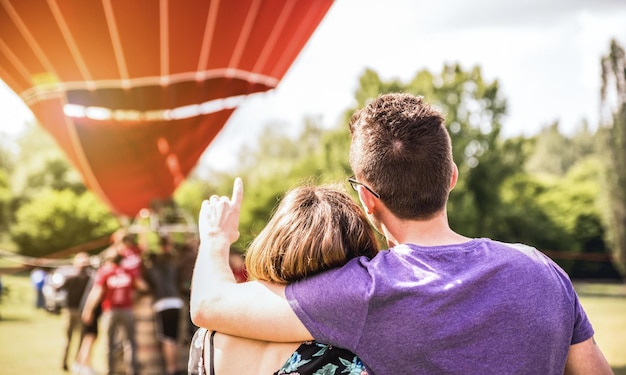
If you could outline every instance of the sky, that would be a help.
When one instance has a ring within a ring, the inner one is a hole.
[[[319,118],[323,125],[328,127],[337,125],[346,109],[355,105],[354,94],[358,86],[358,77],[368,68],[377,72],[383,80],[392,79],[409,80],[422,68],[438,73],[445,63],[459,63],[465,70],[480,65],[484,79],[498,79],[502,93],[508,102],[508,113],[503,122],[503,136],[534,135],[542,128],[558,120],[563,133],[573,133],[586,119],[593,128],[599,122],[600,102],[600,58],[608,53],[611,38],[626,46],[626,0],[528,0],[523,2],[496,0],[445,0],[439,1],[409,0],[336,0],[303,50],[275,90],[249,98],[237,109],[225,127],[205,152],[202,162],[216,169],[226,170],[235,165],[238,149],[244,144],[252,144],[266,124],[274,124],[290,134],[297,134],[307,116]],[[34,117],[19,98],[0,82],[0,132],[15,134]]]

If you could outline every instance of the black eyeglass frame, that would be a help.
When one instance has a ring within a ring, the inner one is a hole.
[[[355,176],[352,176],[348,178],[348,180],[353,190],[357,191],[357,186],[362,186],[372,194],[378,199],[380,199],[380,195],[366,185],[356,180]]]

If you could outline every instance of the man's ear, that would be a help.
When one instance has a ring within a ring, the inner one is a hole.
[[[456,164],[452,162],[452,166],[453,168],[451,177],[450,182],[449,190],[451,191],[455,186],[458,180],[458,168]]]
[[[367,215],[371,215],[374,211],[377,203],[377,198],[367,189],[361,186],[358,191],[359,198],[364,209]]]

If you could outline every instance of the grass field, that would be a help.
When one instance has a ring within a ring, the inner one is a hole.
[[[29,374],[58,375],[68,374],[61,369],[61,356],[63,348],[62,320],[60,316],[50,314],[34,308],[34,295],[27,276],[5,276],[2,281],[9,291],[0,304],[0,375]],[[576,284],[582,303],[596,331],[596,340],[617,375],[626,375],[626,285],[616,285]],[[102,337],[97,342],[94,353],[94,367],[102,374],[105,369],[105,354]]]
[[[30,283],[28,276],[2,276],[3,286],[9,291],[3,296],[0,305],[0,375],[27,374],[37,374],[54,375],[69,374],[61,369],[61,364],[64,341],[63,325],[61,316],[52,314],[34,308],[35,295]],[[96,343],[93,355],[94,366],[100,373],[104,373],[106,368],[106,357],[101,337]],[[73,358],[78,343],[72,349],[70,357]]]
[[[592,284],[577,283],[576,288],[579,294],[581,302],[587,314],[595,329],[595,338],[597,343],[602,350],[605,356],[611,365],[616,375],[626,375],[626,285],[622,284],[618,285]]]

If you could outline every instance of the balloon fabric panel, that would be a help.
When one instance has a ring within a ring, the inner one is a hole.
[[[268,91],[277,86],[332,4],[332,0],[297,1],[293,0],[179,1],[129,0],[58,0],[40,1],[4,0],[0,3],[0,78],[25,101],[41,124],[55,139],[81,174],[85,182],[116,214],[133,216],[156,201],[171,199],[173,192],[193,168],[202,154],[223,127],[243,96]]]

